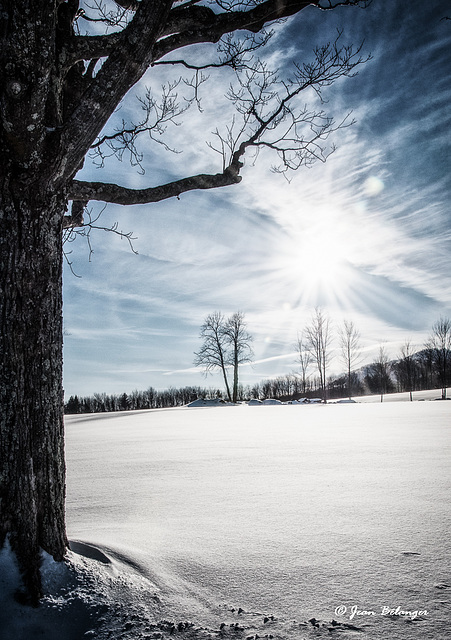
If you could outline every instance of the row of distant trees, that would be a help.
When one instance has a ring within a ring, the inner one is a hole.
[[[198,398],[216,396],[221,394],[216,390],[208,389],[197,386],[189,386],[182,388],[170,388],[166,390],[160,391],[150,387],[142,392],[137,390],[130,393],[113,394],[99,393],[84,397],[76,395],[71,396],[65,405],[65,414],[95,413],[166,408],[186,405]]]
[[[399,392],[410,392],[434,389],[442,387],[442,381],[436,366],[436,361],[434,352],[426,348],[418,352],[390,360],[385,347],[381,346],[377,355],[373,362],[360,368],[356,371],[352,371],[350,378],[353,397],[371,394],[380,394],[382,399],[385,394]],[[322,385],[319,376],[313,374],[304,381],[300,373],[295,372],[260,382],[251,387],[250,394],[247,388],[243,388],[243,395],[259,399],[272,398],[287,400],[303,397],[312,398],[322,397]],[[328,377],[326,385],[327,399],[333,399],[349,397],[349,374]],[[451,375],[447,375],[447,387],[451,387]],[[442,391],[442,397],[446,397],[446,386]],[[405,350],[404,346],[401,351]]]
[[[362,357],[360,333],[352,322],[345,320],[337,333],[344,373],[337,376],[328,376],[328,367],[331,359],[333,334],[331,322],[321,309],[317,309],[311,321],[299,335],[297,340],[298,370],[286,375],[263,381],[252,386],[239,384],[238,369],[240,364],[251,361],[252,353],[251,345],[252,337],[247,330],[244,314],[238,312],[227,318],[219,312],[208,315],[200,331],[202,342],[200,350],[194,354],[196,364],[203,367],[206,373],[216,369],[222,372],[226,391],[212,387],[190,386],[159,391],[151,387],[144,391],[116,394],[97,393],[88,397],[71,396],[65,406],[66,413],[73,414],[153,409],[183,406],[199,398],[211,398],[220,397],[233,402],[245,401],[253,398],[263,400],[269,398],[284,400],[318,397],[331,399],[369,394],[380,394],[382,399],[385,394],[396,392],[412,392],[429,389],[442,388],[442,397],[446,399],[446,388],[451,386],[451,319],[441,318],[433,325],[431,333],[422,350],[415,351],[409,339],[402,346],[397,358],[390,359],[385,345],[380,345],[377,355],[372,362],[357,369]],[[233,383],[229,383],[229,370],[233,376]]]
[[[305,328],[298,338],[298,357],[303,394],[314,391],[323,399],[357,395],[368,393],[381,393],[381,400],[384,394],[396,391],[412,391],[442,387],[442,397],[446,399],[446,388],[451,385],[451,319],[441,317],[435,322],[423,349],[415,351],[410,340],[406,340],[397,358],[391,359],[384,344],[380,345],[376,356],[372,363],[357,369],[362,360],[361,334],[352,321],[346,319],[338,329],[339,358],[345,370],[344,374],[331,378],[327,374],[333,352],[332,348],[333,336],[330,318],[320,309],[316,309],[311,321]],[[315,372],[312,379],[312,365]]]
[[[318,396],[323,399],[366,394],[380,394],[382,399],[386,393],[408,391],[412,395],[413,391],[437,388],[442,389],[442,398],[446,399],[446,390],[451,384],[451,319],[441,318],[434,323],[430,336],[421,350],[415,351],[410,340],[406,340],[397,358],[390,359],[385,345],[381,344],[373,362],[358,369],[355,368],[362,361],[361,335],[352,321],[345,320],[338,330],[339,356],[346,372],[333,378],[327,375],[328,369],[332,356],[332,345],[333,337],[330,320],[321,309],[317,309],[311,321],[300,335],[297,342],[299,369],[299,373],[294,373],[255,385],[252,389],[252,397],[271,397],[283,399]]]

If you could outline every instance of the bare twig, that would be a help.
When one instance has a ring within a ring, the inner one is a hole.
[[[125,0],[123,2],[114,0],[117,7],[113,10],[108,8],[108,6],[101,0],[91,0],[91,2],[86,4],[87,9],[93,11],[96,17],[88,16],[84,10],[80,15],[80,17],[85,20],[91,22],[99,22],[103,23],[109,27],[125,27],[132,18],[134,13],[140,4],[133,0],[129,2]]]
[[[118,237],[127,241],[131,250],[135,254],[139,253],[135,249],[133,243],[137,238],[133,236],[133,232],[124,232],[120,229],[117,221],[110,226],[106,226],[97,224],[105,210],[107,206],[106,204],[94,218],[92,209],[84,208],[84,219],[75,222],[72,215],[66,222],[63,234],[63,247],[73,242],[78,238],[83,238],[86,242],[88,247],[89,261],[91,261],[91,257],[94,252],[91,241],[91,235],[93,231],[103,231],[117,235]],[[71,271],[76,277],[81,277],[73,270],[73,264],[69,257],[72,252],[64,249],[64,257]]]
[[[183,59],[169,60],[160,60],[154,63],[153,66],[173,66],[180,65],[185,68],[198,71],[217,68],[229,67],[237,71],[252,70],[256,68],[255,60],[253,54],[268,43],[274,32],[262,30],[259,34],[251,34],[241,38],[236,38],[231,34],[227,34],[219,41],[217,50],[219,55],[218,61],[207,63],[201,65],[190,63]]]
[[[274,171],[285,174],[302,166],[309,166],[318,160],[323,162],[336,148],[332,145],[326,148],[325,141],[333,132],[353,124],[349,113],[338,123],[322,110],[310,109],[306,106],[296,107],[295,102],[299,95],[309,89],[313,90],[321,102],[325,102],[322,93],[323,89],[342,77],[355,75],[357,67],[366,61],[360,56],[361,46],[355,50],[351,47],[338,45],[341,32],[335,41],[315,50],[314,61],[296,66],[292,80],[282,81],[260,62],[260,68],[237,75],[237,85],[229,89],[228,96],[241,118],[239,123],[235,118],[222,134],[217,128],[213,134],[219,141],[219,146],[209,145],[223,157],[223,167],[235,164],[250,147],[271,149],[277,153],[281,163],[273,167]]]
[[[103,135],[91,147],[91,156],[97,166],[103,167],[105,159],[114,155],[122,161],[124,155],[127,151],[132,166],[138,167],[140,174],[146,173],[142,164],[143,155],[138,149],[136,144],[139,135],[146,132],[151,140],[161,145],[167,150],[177,153],[177,150],[167,145],[163,137],[169,123],[177,125],[176,118],[185,112],[192,102],[198,101],[198,87],[207,79],[203,77],[198,77],[190,83],[194,90],[194,96],[190,99],[185,99],[183,106],[179,102],[176,90],[180,83],[180,79],[167,85],[163,86],[161,99],[159,103],[153,97],[149,88],[143,98],[137,98],[145,115],[140,122],[128,124],[122,119],[122,126],[113,133]]]

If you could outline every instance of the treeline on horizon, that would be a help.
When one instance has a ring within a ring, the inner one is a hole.
[[[434,351],[426,348],[407,357],[381,363],[377,360],[352,373],[352,396],[356,397],[366,395],[421,391],[451,386],[451,367],[447,371],[447,378],[443,381],[443,372],[438,363]],[[171,388],[161,391],[151,387],[146,390],[119,394],[96,393],[91,396],[71,396],[65,404],[65,414],[97,413],[181,407],[199,398],[226,398],[226,394],[220,389],[197,386],[187,386],[182,388]],[[239,385],[237,401],[244,402],[253,399],[263,400],[273,398],[283,401],[297,400],[301,398],[314,398],[320,396],[320,379],[313,375],[304,382],[298,373],[291,373],[251,385]],[[327,397],[331,400],[348,397],[348,375],[330,376],[327,386]],[[447,355],[451,359],[451,352]]]

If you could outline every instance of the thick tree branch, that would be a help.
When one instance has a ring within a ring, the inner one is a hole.
[[[256,33],[262,29],[267,22],[271,22],[280,18],[292,15],[315,3],[304,0],[267,0],[263,3],[247,11],[214,14],[214,19],[210,23],[200,27],[195,22],[189,28],[187,23],[184,30],[161,40],[157,44],[154,51],[154,61],[158,60],[170,52],[192,44],[206,42],[217,43],[224,34],[239,30],[246,30]]]
[[[223,16],[227,18],[236,14],[230,13],[215,14],[211,8],[200,6],[181,6],[171,10],[164,26],[160,32],[159,37],[163,39],[158,47],[158,51],[165,51],[165,47],[170,46],[169,51],[184,45],[173,46],[181,39],[176,37],[172,38],[170,44],[166,36],[176,36],[182,34],[188,39],[188,44],[192,43],[193,32],[207,31],[211,28],[220,33],[218,38],[216,34],[213,41],[219,40],[222,35],[236,29],[233,25],[224,31]],[[86,60],[96,57],[107,57],[118,44],[123,32],[99,36],[82,36],[72,37],[67,46],[68,66],[80,60]],[[210,41],[211,36],[207,34],[207,39],[203,34],[197,42]],[[312,3],[302,1],[302,8]],[[250,19],[238,20],[244,24]],[[299,3],[299,0],[291,0],[291,2]],[[164,55],[160,52],[157,57]],[[247,15],[249,11],[240,15]],[[274,4],[274,0],[269,1]],[[268,0],[264,4],[268,4]]]
[[[175,15],[172,26],[170,20],[178,10],[171,11],[168,18],[168,23],[172,28],[174,34],[159,41],[156,45],[154,59],[158,60],[170,52],[189,45],[205,42],[217,43],[224,34],[240,30],[246,30],[256,33],[263,29],[265,25],[271,22],[294,15],[310,5],[322,10],[329,10],[341,6],[366,6],[370,0],[346,0],[334,2],[330,0],[326,2],[322,0],[267,0],[245,11],[228,11],[214,15],[214,19],[205,15],[205,24],[195,19],[195,12],[192,13],[193,20],[191,25],[188,15],[184,15],[182,11]],[[177,16],[181,21],[183,15],[183,30],[177,28]],[[170,33],[171,29],[166,29],[165,33]],[[201,9],[201,7],[192,7],[191,9]]]
[[[136,11],[138,8],[140,3],[136,0],[114,0],[114,2],[122,8],[128,10],[132,11]]]
[[[365,0],[348,0],[324,3],[319,0],[314,1],[300,0],[268,0],[246,11],[229,11],[217,14],[209,7],[186,4],[175,8],[170,11],[165,24],[160,33],[160,41],[157,47],[155,58],[159,59],[167,53],[187,45],[202,42],[217,42],[224,34],[239,30],[260,31],[266,23],[295,14],[309,6],[314,6],[320,9],[325,10],[348,5],[365,4]],[[80,36],[72,38],[68,45],[68,59],[72,64],[80,60],[86,60],[96,57],[107,57],[118,44],[122,32],[100,36]],[[126,9],[137,10],[139,3],[125,1],[116,3]]]
[[[135,190],[112,184],[97,182],[86,182],[75,180],[71,184],[68,198],[79,201],[95,200],[123,205],[155,203],[173,197],[177,197],[188,191],[200,189],[204,190],[233,185],[241,181],[239,174],[240,166],[235,165],[227,168],[222,173],[214,174],[202,174],[178,180],[156,187]]]
[[[69,67],[81,60],[89,60],[93,58],[105,57],[109,55],[118,45],[122,36],[123,31],[97,36],[74,36],[70,38],[65,47],[66,53],[66,58],[64,62],[65,67]],[[206,7],[200,7],[192,6],[190,7],[173,9],[169,14],[165,27],[160,33],[160,37],[170,35],[184,30],[202,27],[210,25],[214,22],[215,16],[214,12],[210,9]],[[124,5],[129,3],[124,1]],[[139,7],[137,4],[135,10]]]
[[[106,57],[119,45],[122,34],[122,31],[99,36],[73,36],[67,43],[65,49],[66,56],[64,60],[64,65],[67,69],[77,62],[83,60],[90,60],[96,58]]]
[[[213,10],[208,7],[195,6],[188,6],[176,7],[170,11],[165,27],[161,34],[162,37],[188,30],[196,29],[214,24],[217,17]]]

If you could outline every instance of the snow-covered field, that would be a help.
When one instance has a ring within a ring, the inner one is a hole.
[[[117,638],[139,640],[175,637],[191,639],[287,638],[300,639],[328,637],[404,640],[451,638],[449,614],[451,587],[449,487],[451,460],[451,402],[405,402],[339,405],[196,408],[67,417],[67,516],[69,537],[74,543],[67,568],[45,560],[48,595],[39,611],[25,611],[12,601],[8,588],[14,567],[7,567],[8,553],[3,551],[4,584],[0,626],[2,640]]]

